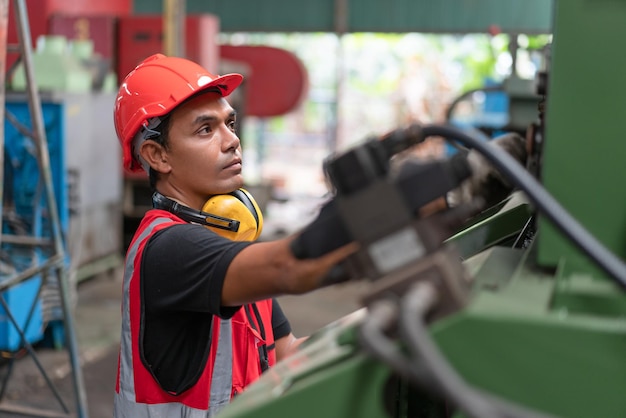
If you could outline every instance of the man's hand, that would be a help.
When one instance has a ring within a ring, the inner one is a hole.
[[[291,332],[290,334],[279,339],[275,341],[276,353],[276,360],[280,361],[288,357],[296,352],[301,344],[309,338],[307,337],[296,338]]]

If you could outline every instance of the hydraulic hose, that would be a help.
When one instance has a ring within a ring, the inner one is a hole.
[[[421,129],[424,139],[430,136],[439,136],[449,139],[457,140],[470,148],[476,149],[491,162],[493,166],[524,192],[535,205],[537,209],[549,219],[558,229],[593,260],[601,268],[620,284],[626,290],[626,263],[610,251],[561,206],[559,202],[520,164],[504,151],[485,142],[477,139],[456,128],[443,125],[426,125]]]

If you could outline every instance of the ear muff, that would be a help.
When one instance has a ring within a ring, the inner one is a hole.
[[[210,225],[205,225],[219,235],[235,241],[254,241],[259,237],[262,231],[263,223],[263,217],[261,211],[256,202],[250,193],[244,189],[240,189],[228,194],[216,195],[210,198],[203,206],[202,211],[221,217],[239,221],[239,227],[237,231],[232,231],[214,227]]]

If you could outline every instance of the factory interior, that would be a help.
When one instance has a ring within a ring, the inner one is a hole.
[[[624,174],[626,102],[626,56],[621,48],[626,31],[626,1],[551,0],[302,0],[297,2],[282,0],[0,0],[0,69],[6,73],[2,87],[2,231],[0,243],[0,417],[123,418],[113,405],[119,371],[125,258],[142,219],[154,205],[148,174],[125,169],[112,111],[127,75],[152,54],[187,58],[213,74],[243,74],[243,82],[227,99],[237,113],[236,130],[242,146],[244,188],[255,198],[263,218],[255,240],[269,242],[298,234],[296,259],[316,258],[353,241],[359,246],[310,293],[276,295],[295,335],[309,337],[294,354],[274,364],[217,413],[173,414],[168,416],[235,418],[261,417],[388,418],[626,418],[626,189],[619,179]]]

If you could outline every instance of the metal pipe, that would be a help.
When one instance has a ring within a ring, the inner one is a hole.
[[[30,246],[36,246],[47,247],[52,246],[53,242],[47,238],[43,238],[28,236],[17,235],[5,234],[0,234],[1,242],[19,245]]]
[[[15,285],[16,285],[29,278],[46,270],[54,267],[58,264],[64,262],[64,259],[58,256],[52,256],[47,259],[44,263],[34,266],[30,267],[11,277],[0,282],[0,292],[4,291]]]
[[[163,26],[164,30],[164,53],[169,56],[186,57],[185,44],[185,0],[164,0]]]
[[[65,412],[69,414],[69,411],[58,391],[53,384],[36,354],[34,349],[28,340],[25,334],[25,329],[23,331],[12,314],[10,308],[2,295],[0,295],[0,302],[9,320],[18,333],[26,349],[30,354],[37,368],[38,368],[51,391]]]
[[[334,116],[334,128],[331,134],[330,152],[335,152],[340,148],[342,123],[341,122],[341,113],[340,108],[343,97],[343,93],[345,84],[345,55],[343,43],[344,34],[348,31],[349,0],[335,0],[334,7],[335,11],[334,18],[334,30],[337,36],[338,44],[336,54],[336,82],[335,84],[336,94],[333,112]]]
[[[25,0],[14,0],[18,36],[25,73],[29,108],[34,135],[39,146],[39,152],[40,174],[43,178],[45,187],[54,243],[55,254],[64,260],[65,253],[56,199],[54,192],[50,167],[50,161],[40,99],[33,66],[32,55],[31,34]],[[61,262],[57,267],[57,277],[59,284],[65,331],[73,377],[77,408],[77,417],[82,418],[88,417],[86,396],[81,369],[73,316],[69,303],[68,284],[65,263]]]
[[[6,71],[6,65],[8,45],[8,11],[9,5],[8,0],[0,0],[0,73],[3,77],[0,77],[0,148],[0,167],[4,167],[4,140],[5,134],[4,129],[5,109],[6,85],[6,79],[5,75]],[[0,170],[0,204],[0,221],[2,218],[3,214],[4,178],[4,170]],[[0,245],[2,244],[2,240],[0,236]]]

